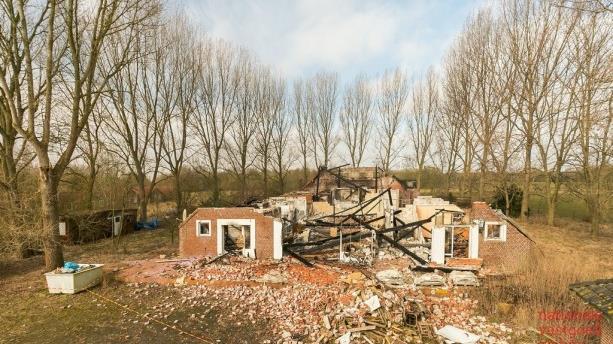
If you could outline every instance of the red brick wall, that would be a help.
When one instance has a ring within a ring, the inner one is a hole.
[[[484,236],[483,232],[479,233],[479,257],[483,259],[484,267],[505,271],[513,271],[528,258],[533,242],[528,239],[511,224],[507,224],[507,228],[506,241],[484,240]]]
[[[194,212],[180,227],[179,234],[179,247],[180,255],[184,257],[195,256],[217,256],[217,219],[255,219],[256,258],[260,259],[273,258],[273,218],[254,212],[252,208],[198,208]],[[211,220],[211,236],[196,236],[196,220]]]

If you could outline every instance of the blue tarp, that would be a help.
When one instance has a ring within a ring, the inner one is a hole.
[[[143,221],[138,221],[136,225],[136,227],[138,230],[142,229],[146,229],[151,230],[155,229],[159,227],[159,220],[156,218],[152,218],[151,220],[142,222]]]

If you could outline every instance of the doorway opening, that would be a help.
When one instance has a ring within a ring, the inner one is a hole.
[[[248,257],[255,258],[255,220],[246,219],[244,220],[218,220],[218,254],[222,254],[226,252],[240,252],[243,256]]]

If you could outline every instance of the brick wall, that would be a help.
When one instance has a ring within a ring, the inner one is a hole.
[[[506,241],[484,240],[484,236],[483,232],[479,233],[479,257],[483,259],[484,268],[493,268],[497,270],[510,272],[514,270],[528,258],[534,243],[527,238],[511,224],[507,222],[507,228]]]
[[[197,256],[217,256],[217,219],[255,219],[256,258],[260,259],[273,258],[273,218],[254,212],[252,208],[197,208],[180,227],[179,234],[179,247],[180,255],[184,257]],[[196,227],[197,220],[211,220],[211,236],[197,236]]]

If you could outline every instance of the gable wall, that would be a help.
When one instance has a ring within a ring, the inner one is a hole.
[[[484,240],[484,232],[479,232],[479,257],[483,259],[483,263],[484,267],[494,268],[498,270],[503,270],[512,271],[518,268],[529,256],[533,243],[521,233],[512,225],[507,222],[506,241]]]
[[[198,208],[193,215],[188,218],[186,222],[182,224],[179,230],[179,252],[182,257],[201,256],[208,256],[212,257],[217,256],[217,219],[255,219],[256,258],[261,259],[273,258],[273,219],[258,213],[254,212],[252,208]],[[211,236],[196,236],[196,222],[199,220],[211,220]]]

